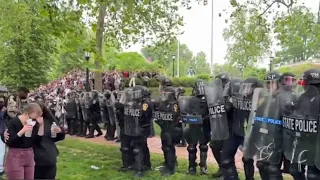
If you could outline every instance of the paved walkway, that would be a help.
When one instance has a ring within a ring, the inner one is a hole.
[[[161,142],[159,137],[148,138],[148,144],[150,152],[155,153],[162,154],[161,146]],[[120,146],[120,143],[116,143],[113,141],[106,141],[103,136],[97,137],[92,139],[88,139],[76,137],[71,136],[73,137],[70,138],[74,138],[89,142],[105,145]],[[188,153],[186,147],[176,147],[176,153],[178,157],[178,158],[182,158],[187,159],[188,157]],[[238,150],[237,155],[236,153],[235,159],[236,165],[238,169],[243,169],[242,156],[242,152]],[[214,158],[210,149],[209,147],[208,156],[208,163],[212,163],[217,164]],[[199,150],[198,152],[198,158],[199,156]]]

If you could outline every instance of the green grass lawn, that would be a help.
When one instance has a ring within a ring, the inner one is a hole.
[[[118,147],[101,145],[85,142],[77,139],[71,138],[66,138],[66,140],[58,143],[58,147],[60,152],[58,160],[58,173],[57,178],[64,180],[106,180],[110,179],[115,180],[121,180],[132,179],[134,172],[118,172],[116,169],[121,166],[120,152]],[[210,176],[191,176],[186,174],[187,168],[187,160],[179,160],[179,164],[177,169],[177,173],[171,177],[162,177],[159,171],[154,170],[146,173],[145,177],[142,179],[151,180],[156,179],[177,180],[181,179],[182,180],[188,179],[189,180],[202,180],[210,178]],[[156,154],[152,154],[152,163],[153,168],[160,166],[163,161],[162,155]],[[216,171],[216,170],[213,166],[209,166],[210,175]],[[96,170],[91,168],[92,164],[93,165],[101,169]]]

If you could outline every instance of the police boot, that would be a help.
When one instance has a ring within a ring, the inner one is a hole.
[[[161,174],[162,176],[166,176],[173,175],[175,172],[175,166],[176,158],[175,158],[176,156],[174,152],[175,151],[171,149],[175,147],[162,146],[162,149],[164,153],[165,162],[165,166],[161,169]]]
[[[70,122],[70,129],[69,127],[70,131],[70,134],[71,136],[76,134],[75,131],[76,133],[75,129],[76,125],[75,126],[75,121],[73,118]]]
[[[264,162],[260,161],[257,161],[256,165],[259,170],[259,175],[260,173],[261,180],[269,180],[268,168],[268,164]]]
[[[232,159],[224,159],[226,160],[222,160],[221,164],[221,168],[223,173],[223,180],[239,180],[238,174],[236,169],[234,160]]]
[[[89,127],[87,123],[85,121],[83,124],[83,130],[82,128],[83,132],[82,130],[82,135],[84,138],[87,134],[88,128]]]
[[[189,165],[188,174],[193,175],[195,175],[197,172],[196,165],[197,167],[196,159],[196,155],[197,151],[196,146],[195,144],[189,144],[187,148],[189,155]]]
[[[244,165],[244,171],[246,180],[254,180],[254,171],[255,173],[254,164],[254,160],[252,159],[244,158],[243,156],[242,160]]]
[[[296,163],[291,163],[290,166],[290,173],[294,180],[305,180],[307,179],[305,175],[305,165],[300,165]]]
[[[84,129],[83,131],[84,127],[82,120],[81,122],[80,120],[78,127],[78,135],[79,137],[83,137],[84,136],[83,133]]]
[[[200,152],[200,164],[199,162],[200,170],[201,174],[207,174],[207,156],[208,146],[206,144],[202,144],[199,146]]]
[[[318,169],[314,166],[308,166],[307,175],[307,179],[310,180],[319,180],[320,178],[320,170]]]
[[[212,178],[217,178],[222,177],[222,171],[220,167],[221,165],[221,150],[222,148],[220,144],[216,143],[214,143],[218,141],[214,141],[209,143],[211,144],[209,145],[212,151],[214,157],[219,166],[219,168],[217,172],[213,174],[212,173]]]
[[[102,133],[100,126],[97,124],[95,124],[95,130],[99,133],[95,136],[98,137],[100,136],[103,135],[103,131]]]
[[[133,151],[135,157],[136,169],[136,173],[134,177],[139,178],[143,177],[144,176],[143,167],[143,155],[141,151],[141,149],[137,148],[136,147]]]
[[[94,135],[95,127],[91,125],[89,127],[89,134],[84,138],[94,138]]]
[[[279,164],[271,164],[268,166],[269,180],[281,180],[283,179],[281,171],[280,166]]]

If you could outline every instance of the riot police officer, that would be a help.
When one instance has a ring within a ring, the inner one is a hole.
[[[259,170],[260,176],[262,180],[279,180],[283,179],[281,171],[282,157],[282,131],[281,108],[281,95],[278,94],[283,92],[279,90],[280,87],[279,82],[281,76],[279,72],[273,71],[267,74],[265,81],[267,89],[260,88],[256,89],[253,94],[252,105],[252,109],[250,117],[248,124],[249,126],[244,143],[244,157],[250,159],[257,158],[257,166]]]
[[[116,94],[116,97],[117,101],[115,104],[116,114],[118,121],[119,126],[121,130],[120,131],[120,139],[122,139],[120,147],[122,163],[122,165],[119,169],[119,171],[125,171],[129,170],[133,168],[134,161],[133,148],[130,144],[131,143],[126,141],[126,140],[130,140],[129,138],[125,138],[124,129],[124,105],[132,101],[130,95],[131,94],[127,91],[131,91],[131,88],[128,88],[123,91]]]
[[[226,73],[221,73],[216,76],[214,81],[210,83],[207,91],[206,89],[206,94],[208,105],[211,110],[210,121],[211,129],[213,138],[210,142],[210,147],[212,151],[214,157],[219,166],[218,171],[212,175],[213,178],[217,178],[222,176],[221,163],[221,153],[223,146],[224,141],[229,135],[229,128],[228,121],[232,115],[229,111],[230,108],[226,109],[224,108],[229,107],[226,100],[231,96],[229,91],[227,94],[224,90],[226,85],[230,82],[230,76]],[[222,112],[220,108],[217,114],[214,109],[216,107],[223,107]],[[220,135],[224,135],[223,139]],[[208,102],[208,98],[211,100]],[[220,126],[220,122],[221,124],[223,127]]]
[[[283,110],[288,102],[289,101],[296,98],[294,92],[294,90],[297,84],[296,75],[290,72],[286,72],[282,74],[280,78],[280,89],[282,92],[280,97],[281,99],[281,110]],[[286,159],[284,155],[283,156],[283,168],[282,173],[290,173],[290,161]],[[283,114],[283,112],[280,113]]]
[[[114,139],[115,131],[116,127],[116,116],[113,107],[112,93],[111,91],[106,91],[104,95],[106,100],[105,105],[104,112],[105,110],[106,115],[106,119],[107,131],[105,135],[105,139],[108,141],[113,141]]]
[[[135,159],[136,168],[136,172],[135,177],[141,177],[144,175],[144,171],[151,169],[150,154],[147,142],[147,138],[150,133],[150,128],[152,116],[152,104],[146,97],[150,96],[150,91],[146,87],[137,85],[133,87],[131,91],[126,91],[125,97],[124,110],[124,135],[122,140],[121,138],[121,145],[122,155],[124,150],[129,150],[131,146],[131,143],[133,143],[133,151]]]
[[[100,106],[99,104],[98,93],[99,95],[98,91],[94,90],[90,92],[90,102],[88,110],[89,116],[89,120],[90,124],[89,129],[89,134],[85,137],[88,138],[94,138],[94,134],[95,130],[98,132],[97,137],[103,135],[103,134],[100,127],[99,127],[98,123],[101,119]]]
[[[74,91],[72,91],[67,94],[66,95],[66,102],[65,106],[66,114],[66,118],[68,129],[68,133],[71,135],[75,135],[77,131],[76,127],[77,115],[77,110],[78,112],[76,101],[76,92]]]
[[[171,87],[165,87],[162,92],[160,96],[160,100],[155,103],[153,115],[156,122],[161,128],[161,136],[162,148],[164,155],[165,161],[164,166],[161,170],[162,175],[171,175],[175,173],[176,159],[176,155],[175,144],[174,142],[182,133],[181,129],[177,127],[179,120],[179,109],[177,100],[176,96],[176,92],[175,88]]]
[[[193,90],[193,96],[183,96],[179,97],[179,104],[183,121],[187,126],[184,130],[184,135],[188,145],[187,149],[189,154],[189,164],[188,173],[192,175],[196,174],[197,170],[196,168],[197,166],[196,160],[197,156],[197,145],[199,142],[200,156],[200,170],[201,174],[207,174],[207,157],[208,145],[207,145],[210,140],[210,129],[208,111],[204,88],[205,82],[199,78],[195,83]]]
[[[240,83],[236,81],[235,82],[231,81],[229,85],[224,88],[230,88],[223,91],[231,91],[230,95],[232,95],[231,101],[233,105],[231,108],[229,104],[227,107],[227,113],[232,113],[233,117],[228,117],[230,130],[230,134],[228,139],[223,142],[223,146],[221,156],[221,167],[223,174],[224,180],[239,180],[234,160],[238,148],[243,142],[245,134],[245,129],[244,125],[247,121],[249,117],[251,110],[251,102],[253,94],[254,88],[262,86],[257,78],[248,78]],[[247,180],[253,180],[254,173],[253,158],[246,158],[244,162],[245,175]]]
[[[302,78],[299,82],[300,87],[303,89],[303,93],[297,93],[297,99],[292,101],[285,106],[286,108],[283,117],[283,140],[284,138],[283,146],[285,158],[291,162],[290,167],[290,173],[295,180],[302,180],[306,179],[311,180],[319,179],[320,177],[317,161],[318,153],[319,155],[318,149],[314,148],[314,144],[317,144],[317,136],[318,130],[317,125],[319,122],[319,93],[320,73],[319,69],[311,69],[303,72]],[[305,176],[305,167],[308,166],[307,179]]]
[[[178,142],[176,146],[179,147],[186,147],[187,145],[187,143],[183,135],[183,133],[182,133],[180,137],[178,137],[177,142]],[[178,87],[177,90],[177,100],[180,96],[184,96],[185,90],[183,87]],[[184,127],[184,124],[180,118],[179,124],[178,122],[177,127],[181,129],[183,131]]]

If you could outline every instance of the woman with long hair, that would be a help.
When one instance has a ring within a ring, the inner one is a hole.
[[[37,125],[38,132],[35,136],[35,140],[33,144],[34,160],[35,164],[34,171],[34,179],[55,179],[56,174],[57,170],[56,165],[57,161],[57,157],[59,153],[57,148],[55,142],[63,140],[65,138],[65,134],[62,128],[54,125],[59,124],[49,109],[44,105],[43,101],[39,100],[40,99],[34,98],[38,100],[37,103],[42,111],[42,117],[37,119]],[[9,138],[10,132],[9,134],[5,132],[4,136],[7,142],[12,138]],[[29,178],[24,178],[27,179]]]
[[[5,162],[5,170],[7,179],[34,179],[34,168],[35,164],[34,157],[33,145],[37,136],[37,132],[39,134],[40,129],[37,124],[33,126],[36,122],[32,121],[32,119],[36,119],[37,121],[41,121],[42,111],[39,105],[35,103],[29,103],[23,111],[21,115],[13,118],[8,122],[7,133],[11,137],[7,139],[6,144],[8,147],[8,151]]]

